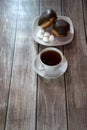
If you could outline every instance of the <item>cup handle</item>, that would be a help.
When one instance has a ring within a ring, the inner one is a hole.
[[[44,71],[45,69],[46,68],[42,65],[40,65],[39,68],[40,71]]]

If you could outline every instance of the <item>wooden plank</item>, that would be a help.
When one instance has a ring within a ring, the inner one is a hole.
[[[62,75],[59,79],[55,79],[51,80],[50,81],[40,77],[38,77],[38,93],[37,97],[38,95],[37,108],[37,130],[59,130],[57,129],[63,130],[67,130],[66,112],[66,108],[65,95],[64,78]],[[54,0],[55,1],[49,0],[41,0],[40,5],[40,14],[45,10],[49,8],[51,8],[55,10],[58,16],[59,15],[61,14],[61,1],[59,0],[60,1]],[[40,46],[39,47],[40,52],[41,50],[46,47]]]
[[[17,27],[15,49],[14,60],[12,76],[10,93],[9,102],[8,113],[6,125],[6,130],[35,130],[35,122],[36,116],[35,118],[36,112],[36,98],[37,76],[34,71],[33,69],[33,65],[34,59],[36,55],[37,51],[37,45],[34,45],[34,44],[32,36],[32,22],[35,16],[38,15],[39,15],[39,5],[38,1],[26,0],[19,0],[18,20]]]
[[[66,81],[66,86],[67,98],[68,122],[68,126],[69,130],[87,130],[87,45],[85,39],[85,32],[84,27],[83,14],[82,1],[76,0],[65,0],[64,2],[63,0],[63,5],[62,9],[63,15],[68,15],[72,19],[75,29],[75,37],[73,41],[73,42],[68,45],[64,47],[64,52],[66,57],[67,57],[69,64],[68,70],[65,77]]]
[[[83,4],[84,14],[84,19],[85,25],[86,37],[86,43],[87,41],[87,1],[85,0],[83,0]]]
[[[6,115],[6,111],[8,110],[6,110],[8,102],[7,100],[8,100],[9,89],[10,83],[10,78],[12,65],[13,55],[14,47],[15,31],[16,27],[17,11],[17,0],[14,1],[10,0],[8,2],[5,0],[0,0],[0,130],[4,130],[5,121]]]

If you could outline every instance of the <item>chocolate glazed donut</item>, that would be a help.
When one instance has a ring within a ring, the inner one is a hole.
[[[47,9],[47,10],[43,12],[39,19],[38,24],[40,26],[43,28],[47,28],[54,24],[54,23],[57,18],[57,16],[54,10],[50,9]]]
[[[52,28],[52,32],[54,35],[55,36],[60,37],[67,36],[68,33],[70,29],[70,26],[68,22],[64,20],[60,19],[56,21]]]

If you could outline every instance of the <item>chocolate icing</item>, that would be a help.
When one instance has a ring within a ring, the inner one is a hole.
[[[68,31],[70,30],[70,26],[69,23],[64,20],[60,19],[58,20],[57,20],[55,24],[53,26],[53,31],[54,29],[57,33],[58,32],[59,35],[63,35],[66,36]]]
[[[57,17],[57,16],[54,10],[50,9],[47,9],[47,10],[43,12],[39,19],[38,24],[39,26],[45,22],[47,22],[52,18],[54,18],[56,21]]]

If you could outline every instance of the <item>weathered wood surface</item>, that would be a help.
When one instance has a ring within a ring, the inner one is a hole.
[[[87,41],[87,0],[83,0],[83,13],[84,25],[86,33],[86,43]]]
[[[86,0],[61,0],[30,0],[0,0],[0,130],[60,130],[87,130],[87,17],[86,13],[87,8],[87,4]],[[64,75],[59,78],[49,81],[37,75],[34,71],[33,66],[34,60],[37,54],[45,47],[37,44],[32,37],[32,23],[35,16],[40,15],[46,8],[51,8],[55,10],[58,15],[64,15],[68,16],[72,19],[75,29],[75,36],[73,41],[69,44],[63,47],[56,47],[63,51],[68,61],[69,66],[67,71]]]
[[[35,118],[36,106],[36,93],[37,81],[37,77],[33,69],[33,67],[34,57],[36,56],[36,52],[37,48],[35,44],[35,47],[34,44],[32,36],[32,21],[39,13],[39,9],[38,5],[39,5],[38,1],[36,2],[31,1],[33,0],[19,0],[18,11],[17,27],[16,36],[15,46],[14,55],[14,59],[13,66],[11,83],[10,90],[9,101],[7,119],[6,126],[6,130],[35,130],[35,122],[36,116]]]
[[[15,39],[16,24],[17,14],[18,1],[14,1],[10,0],[8,2],[5,0],[0,0],[0,130],[4,130],[6,119],[7,112],[8,100],[9,90],[11,78],[11,74],[13,58],[14,49]]]
[[[67,111],[68,123],[68,129],[71,130],[86,130],[87,128],[87,44],[85,38],[85,29],[83,15],[84,15],[82,1],[76,0],[66,0],[62,2],[63,6],[62,9],[63,15],[67,15],[67,16],[71,17],[72,20],[75,28],[75,37],[72,43],[64,47],[64,53],[67,58],[69,63],[69,67],[67,72],[65,76],[66,86],[67,103],[67,107],[68,113]]]

